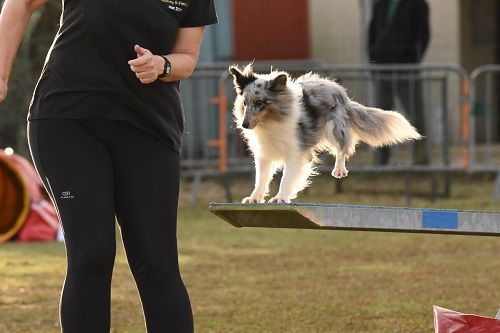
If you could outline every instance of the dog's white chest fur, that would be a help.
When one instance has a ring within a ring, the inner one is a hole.
[[[269,121],[261,123],[255,128],[251,130],[245,130],[244,133],[247,138],[251,150],[256,157],[266,158],[278,162],[283,162],[299,154],[299,145],[297,133],[298,130],[297,125],[300,110],[298,108],[282,121],[278,122],[274,121]]]

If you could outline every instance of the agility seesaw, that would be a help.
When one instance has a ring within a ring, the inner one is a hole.
[[[427,233],[500,236],[500,212],[470,211],[434,209],[394,207],[323,204],[301,203],[279,204],[251,204],[229,203],[210,203],[209,210],[235,227],[257,227],[307,229],[372,231],[392,232]]]

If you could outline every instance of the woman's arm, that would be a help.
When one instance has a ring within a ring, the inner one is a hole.
[[[33,12],[39,7],[44,4],[47,0],[6,0],[3,6],[0,16],[0,103],[5,99],[7,92],[7,87],[14,60],[23,37],[28,23]]]
[[[201,44],[204,32],[204,27],[194,27],[190,28],[180,28],[176,42],[170,54],[165,55],[171,63],[172,67],[171,73],[167,77],[158,79],[167,82],[186,79],[191,75],[195,68],[197,63]],[[138,58],[131,60],[128,62],[132,70],[140,81],[145,84],[153,82],[157,79],[158,75],[162,74],[165,60],[159,55],[154,55],[148,50],[136,45],[135,48]]]

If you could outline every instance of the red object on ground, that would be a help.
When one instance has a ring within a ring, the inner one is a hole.
[[[435,333],[500,333],[500,320],[497,319],[470,314],[464,314],[443,308],[437,306],[433,306],[434,312],[434,321]]]
[[[44,199],[37,203],[32,203],[30,207],[30,212],[22,228],[17,236],[17,240],[22,242],[35,241],[47,241],[56,239],[59,223],[58,215],[51,203]]]
[[[24,181],[24,183],[27,188],[29,196],[32,202],[40,202],[43,198],[43,194],[45,191],[42,183],[37,174],[36,170],[33,166],[28,160],[21,156],[16,154],[15,154],[5,156],[9,164],[14,167]]]
[[[0,149],[0,244],[14,238],[20,241],[32,241],[55,240],[59,226],[59,219],[56,210],[44,188],[36,170],[30,162],[22,156]]]

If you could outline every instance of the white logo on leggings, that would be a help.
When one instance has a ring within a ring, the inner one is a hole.
[[[75,196],[70,194],[72,193],[69,191],[64,191],[63,193],[62,191],[61,198],[62,199],[73,199],[74,197]]]

